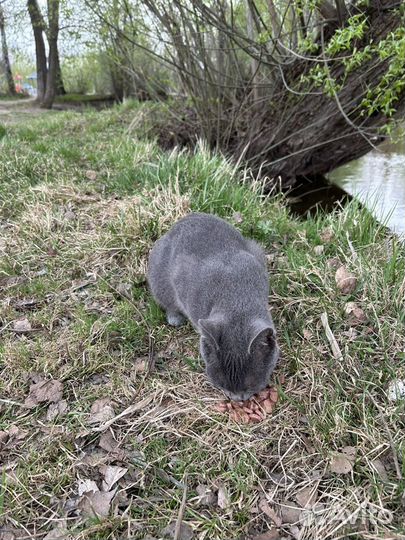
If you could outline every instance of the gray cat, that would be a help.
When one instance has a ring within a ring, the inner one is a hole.
[[[180,220],[162,237],[155,243],[149,258],[148,280],[151,291],[157,302],[166,310],[168,323],[177,327],[188,318],[200,336],[200,353],[205,362],[207,376],[213,385],[219,388],[233,400],[243,401],[267,386],[278,357],[278,349],[273,321],[268,310],[268,278],[264,253],[257,243],[245,238],[232,226],[222,219],[209,214],[193,213]]]

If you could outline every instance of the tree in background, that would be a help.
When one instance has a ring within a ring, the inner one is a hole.
[[[254,167],[273,179],[287,185],[313,178],[364,154],[383,139],[393,129],[395,117],[405,110],[405,10],[403,1],[388,0],[248,0],[105,0],[99,2],[87,0],[87,4],[107,26],[117,32],[121,38],[173,69],[169,84],[189,107],[188,114],[177,115],[175,123],[167,128],[172,132],[178,129],[183,136],[188,126],[190,144],[200,135],[212,144],[237,157],[244,156]],[[122,13],[128,13],[126,27],[119,27],[110,16],[112,5]],[[136,19],[136,33],[131,25]]]
[[[47,16],[48,20],[46,24],[39,6],[37,0],[27,0],[27,6],[34,35],[36,55],[37,85],[37,99],[41,106],[45,108],[51,108],[55,99],[56,95],[64,94],[65,90],[63,84],[59,57],[58,44],[60,0],[47,0]],[[47,37],[49,52],[48,59],[46,55],[45,37]]]
[[[8,50],[5,28],[5,20],[3,7],[4,1],[0,3],[0,32],[2,52],[2,65],[5,75],[7,84],[8,92],[9,96],[16,96],[16,90],[13,78],[9,57]]]
[[[27,0],[27,5],[35,41],[36,62],[37,82],[37,99],[39,103],[42,103],[45,97],[47,81],[47,75],[48,69],[44,36],[45,32],[45,23],[40,10],[37,0]]]

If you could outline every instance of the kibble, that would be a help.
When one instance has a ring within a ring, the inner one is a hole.
[[[268,387],[244,402],[237,402],[226,400],[220,401],[211,407],[216,411],[224,414],[228,413],[231,420],[240,423],[258,423],[264,420],[267,416],[272,414],[278,399],[278,391],[276,387]]]

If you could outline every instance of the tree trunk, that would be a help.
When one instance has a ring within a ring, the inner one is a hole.
[[[63,81],[61,68],[60,64],[60,60],[58,46],[57,49],[56,55],[57,59],[57,63],[56,86],[56,95],[58,96],[67,94],[66,93],[66,92]]]
[[[5,22],[3,9],[0,5],[0,28],[2,51],[2,61],[4,68],[6,78],[7,82],[8,90],[9,95],[14,96],[16,95],[16,90],[12,74],[9,57],[5,29]]]
[[[328,94],[319,87],[302,86],[301,78],[314,64],[298,58],[289,66],[283,68],[283,74],[274,97],[254,118],[246,116],[245,121],[234,133],[233,142],[226,150],[238,157],[248,144],[246,156],[253,168],[259,169],[270,178],[287,187],[328,172],[337,167],[363,155],[384,139],[380,129],[387,121],[387,116],[380,111],[363,115],[360,105],[368,90],[374,88],[387,71],[389,58],[382,61],[377,54],[347,75],[343,87],[334,94]],[[369,30],[363,41],[363,46],[371,42],[377,45],[392,32],[403,26],[402,17],[388,9],[391,0],[371,0],[367,13]],[[329,73],[334,80],[342,80],[344,69],[342,62],[330,61]],[[398,115],[405,113],[405,88],[394,103]]]
[[[34,36],[36,53],[37,86],[37,101],[41,103],[45,96],[47,80],[47,62],[44,38],[44,33],[45,27],[43,19],[37,0],[27,0],[27,6],[31,21]]]
[[[47,33],[49,47],[48,68],[48,72],[45,96],[41,104],[41,107],[51,109],[57,93],[57,81],[59,61],[57,41],[58,41],[59,25],[59,0],[48,0],[48,18],[49,22],[48,27],[48,35]]]

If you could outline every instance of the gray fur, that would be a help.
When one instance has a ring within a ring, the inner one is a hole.
[[[193,213],[180,220],[162,237],[155,244],[149,257],[148,283],[155,300],[166,310],[168,323],[177,327],[187,317],[200,335],[200,352],[205,362],[207,375],[210,381],[233,399],[244,400],[268,385],[270,377],[278,358],[278,349],[274,327],[267,305],[268,299],[268,278],[264,253],[257,243],[245,238],[232,226],[220,218],[208,214]]]

